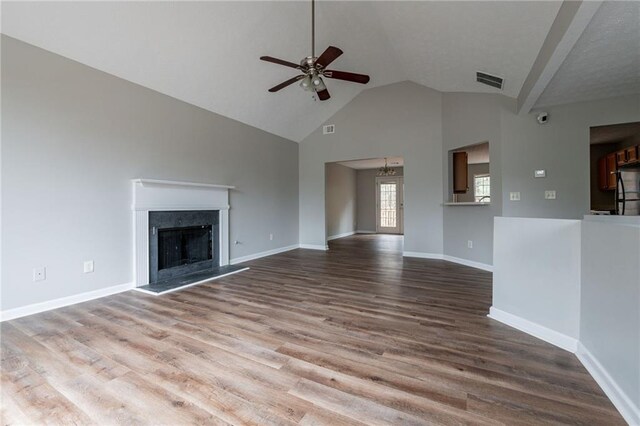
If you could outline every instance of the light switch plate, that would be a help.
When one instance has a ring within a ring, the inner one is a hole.
[[[537,178],[542,178],[546,177],[546,170],[542,169],[540,169],[534,171],[534,177]]]
[[[545,199],[553,200],[556,199],[556,191],[554,190],[546,190],[545,193]]]
[[[84,267],[83,272],[86,273],[90,273],[94,272],[94,262],[91,260],[84,262]]]
[[[520,192],[510,192],[510,201],[519,201],[520,199]]]

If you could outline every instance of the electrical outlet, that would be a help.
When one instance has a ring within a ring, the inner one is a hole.
[[[520,201],[520,192],[510,192],[510,201]]]
[[[85,261],[83,267],[84,265],[83,272],[86,273],[90,273],[94,272],[94,261],[92,260],[88,260],[90,261]]]
[[[270,234],[269,235],[269,239],[272,240],[273,240],[274,237],[272,233]]]
[[[545,193],[545,199],[554,200],[556,199],[556,191],[554,190],[546,190]]]
[[[468,244],[467,245],[469,249],[472,249],[473,247],[473,242],[472,240],[468,240]]]
[[[534,177],[537,178],[545,178],[546,176],[546,170],[542,169],[540,169],[534,171]]]
[[[46,279],[46,267],[38,267],[33,269],[33,282],[42,281]]]

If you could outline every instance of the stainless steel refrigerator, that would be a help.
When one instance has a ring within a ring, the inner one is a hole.
[[[617,170],[616,206],[616,214],[621,215],[640,215],[640,166],[635,166],[631,167],[622,167]]]

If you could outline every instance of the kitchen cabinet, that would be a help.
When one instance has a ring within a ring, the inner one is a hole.
[[[627,148],[626,151],[626,157],[627,163],[636,163],[639,161],[640,153],[638,152],[640,148],[640,146],[632,146],[634,147]]]
[[[468,156],[467,152],[453,152],[453,194],[465,194],[468,190]]]
[[[615,190],[616,186],[616,177],[615,172],[617,168],[617,158],[616,153],[611,153],[606,156],[602,157],[598,162],[598,177],[599,189],[605,191],[611,190]]]

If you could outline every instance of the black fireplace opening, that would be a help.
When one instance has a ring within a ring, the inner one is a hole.
[[[219,211],[198,211],[150,211],[149,216],[149,281],[151,285],[191,274],[212,271],[219,266],[220,255],[219,250],[220,244]]]
[[[158,271],[205,261],[213,259],[212,243],[213,231],[211,225],[201,225],[176,228],[167,228],[158,230]]]

